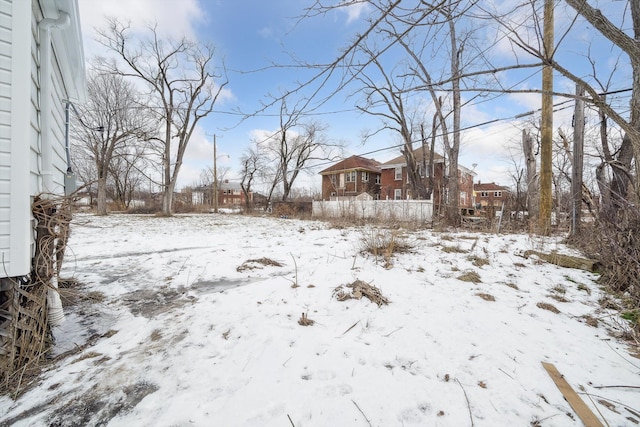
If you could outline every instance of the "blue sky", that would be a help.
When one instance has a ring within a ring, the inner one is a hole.
[[[303,81],[311,75],[309,70],[286,68],[265,68],[274,63],[290,64],[292,55],[309,62],[324,63],[331,61],[365,24],[367,7],[343,9],[318,18],[299,20],[305,6],[312,1],[290,0],[265,1],[257,0],[111,0],[107,2],[79,0],[87,60],[101,51],[94,41],[94,28],[104,26],[104,16],[116,16],[129,21],[137,28],[156,20],[160,32],[166,36],[178,37],[184,34],[201,42],[215,44],[228,69],[229,84],[227,96],[216,108],[216,112],[202,122],[187,151],[178,186],[190,185],[198,180],[201,170],[213,164],[212,133],[218,136],[218,166],[229,169],[229,178],[234,178],[239,170],[239,160],[252,138],[275,130],[278,124],[277,107],[244,121],[239,120],[238,110],[249,113],[257,110],[263,102],[269,102],[268,94],[278,94],[295,86],[296,81]],[[511,118],[463,132],[460,164],[472,168],[475,164],[476,180],[510,185],[510,175],[513,168],[510,152],[517,152],[524,119],[514,120],[514,115],[538,109],[541,98],[534,94],[511,94],[492,101],[474,102],[463,110],[463,127],[501,118]],[[368,153],[399,144],[398,136],[388,132],[382,132],[362,146],[361,136],[363,132],[378,129],[381,125],[377,119],[354,111],[355,98],[346,92],[338,95],[318,110],[322,114],[314,117],[328,126],[328,138],[345,142],[345,156]],[[583,63],[588,48],[598,57],[597,68],[610,71],[617,55],[606,43],[601,43],[585,24],[573,30],[562,42],[562,53],[572,64]],[[518,87],[540,88],[540,71],[528,69],[501,75],[502,81],[509,86],[518,83]],[[499,38],[490,53],[492,61],[499,63],[513,63],[514,53],[504,38]],[[563,6],[556,10],[556,41],[571,19]],[[631,84],[629,74],[623,67],[614,81],[614,90]],[[572,107],[558,112],[555,117],[555,128],[571,121]],[[398,150],[385,150],[366,155],[384,161],[399,155]],[[301,186],[319,188],[319,175],[301,176]],[[572,86],[565,79],[556,79],[555,88],[573,92]],[[494,1],[504,8],[519,1]],[[482,34],[492,38],[492,32],[486,28]],[[613,15],[622,20],[622,10]],[[624,2],[614,2],[619,10]]]

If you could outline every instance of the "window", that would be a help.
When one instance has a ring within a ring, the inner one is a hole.
[[[400,189],[395,189],[394,192],[394,200],[401,200],[402,198],[402,190]]]
[[[375,184],[381,184],[381,174],[380,176],[379,174],[375,176]]]
[[[461,191],[460,194],[460,204],[464,206],[466,205],[466,199],[467,201],[466,193],[465,191]]]
[[[355,182],[356,180],[356,171],[348,171],[350,172],[346,172],[346,182]]]
[[[395,180],[402,180],[402,167],[396,167],[395,170]]]
[[[334,174],[330,175],[330,181],[333,186],[337,185],[336,184],[337,178],[336,180],[336,176],[337,175]]]
[[[488,197],[488,193],[487,191],[483,191],[480,193],[480,197]]]
[[[494,197],[502,197],[502,191],[495,191],[494,193]]]
[[[369,182],[369,172],[364,172],[363,170],[362,175],[362,182]]]

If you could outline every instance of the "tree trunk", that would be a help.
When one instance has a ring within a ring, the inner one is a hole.
[[[98,177],[98,187],[97,208],[96,215],[101,216],[107,215],[106,200],[107,199],[106,192],[107,194],[106,187],[106,176]]]
[[[536,219],[538,215],[538,183],[536,165],[536,160],[534,150],[534,141],[532,136],[527,130],[523,130],[523,150],[525,158],[526,166],[527,194],[527,209],[530,222]]]

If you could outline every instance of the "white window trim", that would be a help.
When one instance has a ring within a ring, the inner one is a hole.
[[[402,167],[395,167],[394,174],[394,180],[399,181],[403,180],[402,179]]]

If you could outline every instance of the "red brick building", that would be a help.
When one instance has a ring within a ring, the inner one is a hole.
[[[336,200],[347,197],[362,197],[378,199],[380,194],[380,178],[381,174],[379,161],[354,155],[335,164],[320,172],[322,176],[322,200]]]
[[[381,186],[380,199],[400,200],[407,199],[413,199],[407,173],[407,166],[404,156],[401,155],[380,165],[381,173]],[[447,203],[448,196],[445,186],[449,175],[448,166],[443,157],[435,152],[433,162],[433,170],[429,169],[430,158],[429,153],[423,153],[422,147],[413,151],[419,166],[419,174],[428,186],[431,181],[433,184],[431,200],[436,204]],[[466,167],[458,165],[457,177],[459,181],[459,204],[462,209],[470,209],[474,208],[473,193],[473,179],[476,173]],[[424,162],[427,166],[423,167]]]
[[[509,187],[500,186],[493,182],[489,183],[481,183],[480,181],[474,185],[474,192],[476,208],[480,210],[485,210],[491,207],[495,207],[500,208],[503,203],[507,201],[511,194]]]

